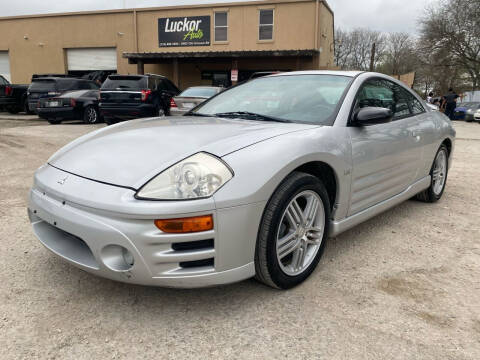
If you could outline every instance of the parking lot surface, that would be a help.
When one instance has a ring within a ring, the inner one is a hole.
[[[480,359],[480,124],[456,122],[457,138],[454,160],[443,199],[435,205],[409,201],[329,241],[323,258],[314,274],[302,285],[289,291],[276,291],[251,280],[223,287],[188,290],[178,290],[127,285],[95,277],[63,262],[44,248],[33,235],[27,217],[27,197],[35,169],[44,163],[52,153],[68,142],[103,125],[90,126],[72,122],[54,126],[33,117],[29,118],[0,116],[0,346],[2,359],[124,359],[204,359],[208,358],[257,359],[289,358],[296,359]]]

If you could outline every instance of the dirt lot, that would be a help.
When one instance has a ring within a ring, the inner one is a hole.
[[[366,359],[480,359],[480,124],[455,123],[458,133],[454,161],[444,199],[435,205],[409,201],[330,241],[318,269],[306,283],[288,292],[275,291],[251,280],[228,286],[197,290],[177,290],[126,285],[95,277],[64,263],[41,246],[32,233],[27,219],[26,200],[33,173],[55,150],[77,137],[103,125],[64,124],[54,127],[36,119],[22,120],[0,120],[0,346],[2,359],[66,358],[71,359],[186,359],[219,358]]]

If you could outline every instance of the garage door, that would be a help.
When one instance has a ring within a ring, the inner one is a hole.
[[[4,76],[7,80],[11,81],[10,74],[10,70],[9,55],[7,51],[0,51],[0,75]]]
[[[69,71],[105,70],[117,70],[117,55],[116,48],[83,48],[81,49],[67,49],[67,63]]]

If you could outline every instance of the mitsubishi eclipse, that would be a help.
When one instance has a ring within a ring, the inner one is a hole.
[[[274,288],[288,289],[304,281],[316,268],[329,236],[334,236],[412,197],[432,203],[440,199],[444,191],[454,148],[455,132],[449,119],[440,112],[431,110],[415,93],[396,80],[381,74],[357,72],[305,71],[266,76],[234,87],[211,98],[181,117],[139,119],[97,130],[72,142],[57,152],[35,173],[33,186],[30,192],[28,212],[34,233],[45,247],[75,266],[99,276],[129,283],[173,287],[200,287],[229,283],[253,277]]]

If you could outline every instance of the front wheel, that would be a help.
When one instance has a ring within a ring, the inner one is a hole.
[[[433,203],[438,201],[442,197],[446,184],[448,172],[448,150],[446,146],[442,144],[437,153],[430,172],[431,180],[430,187],[425,190],[417,195],[417,199],[421,201]]]
[[[84,111],[83,121],[87,124],[95,124],[99,122],[99,113],[97,109],[95,107],[91,106],[87,106]]]
[[[328,229],[330,214],[330,206],[328,194],[322,182],[314,176],[299,172],[295,172],[288,176],[275,192],[266,207],[260,227],[256,246],[255,259],[256,279],[271,287],[285,289],[291,288],[303,282],[315,269],[322,255],[328,235]]]

